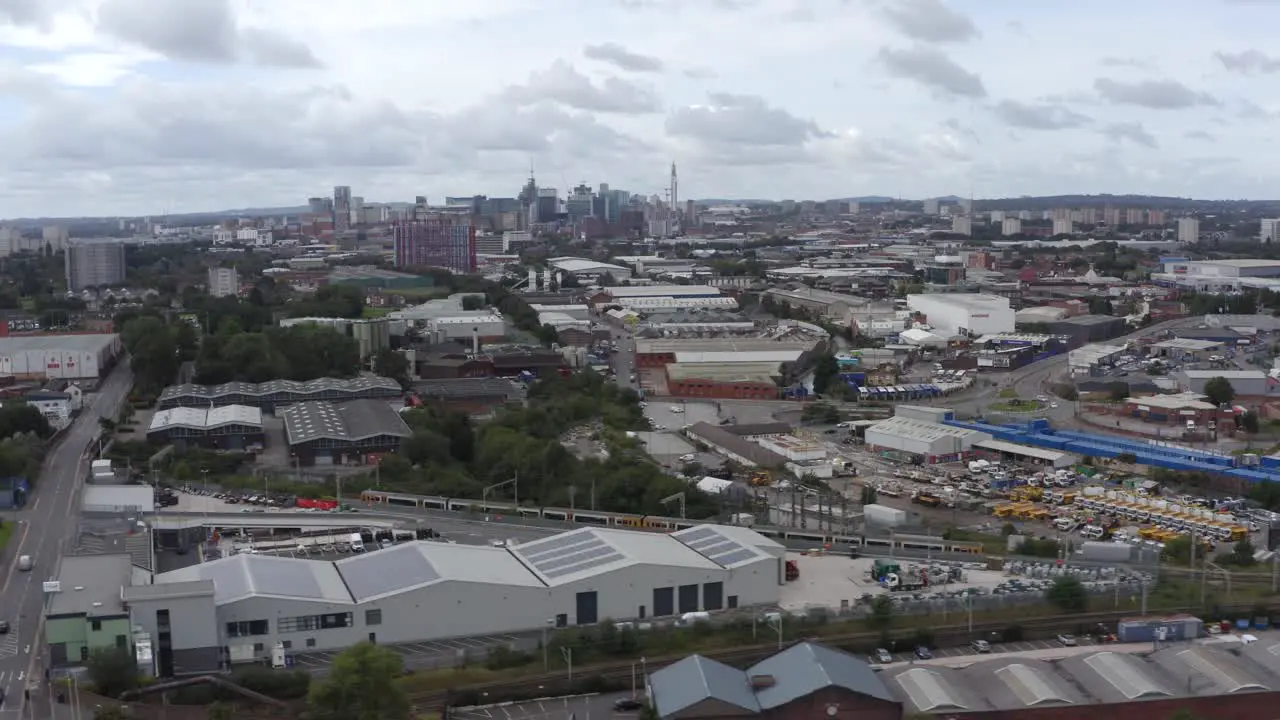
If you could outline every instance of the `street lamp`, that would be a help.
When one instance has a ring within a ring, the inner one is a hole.
[[[560,650],[563,658],[567,664],[567,678],[570,686],[568,691],[572,692],[573,667],[572,662],[572,647],[561,647]]]
[[[554,618],[547,618],[542,628],[542,644],[544,667],[544,671],[549,670],[548,643],[547,631],[554,623]]]

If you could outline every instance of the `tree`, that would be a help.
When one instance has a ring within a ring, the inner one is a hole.
[[[1248,538],[1244,538],[1236,543],[1228,559],[1233,564],[1243,566],[1250,566],[1256,563],[1254,556],[1256,549]]]
[[[871,602],[869,615],[867,621],[868,626],[873,630],[883,633],[887,633],[893,623],[894,607],[890,596],[881,594],[875,597]]]
[[[395,680],[403,671],[401,656],[390,650],[368,642],[361,642],[344,651],[335,658],[330,674],[310,692],[309,703],[311,715],[317,720],[408,720],[411,707],[404,690]]]
[[[1061,576],[1056,578],[1046,592],[1046,599],[1053,605],[1065,613],[1081,613],[1087,611],[1088,601],[1087,592],[1080,580],[1072,576]]]
[[[410,364],[405,354],[389,348],[382,348],[375,353],[373,360],[373,369],[379,375],[396,380],[406,390],[411,387],[411,379]]]
[[[467,295],[462,298],[462,309],[467,312],[482,310],[485,306],[485,298],[480,295]]]
[[[832,384],[838,380],[839,372],[839,365],[834,355],[828,353],[819,357],[814,368],[813,386],[815,393],[820,395],[827,393]]]
[[[112,706],[96,708],[94,712],[94,720],[127,720],[128,716],[122,706],[113,705]]]
[[[1255,434],[1259,432],[1260,425],[1258,413],[1252,409],[1243,413],[1240,417],[1240,423],[1242,428],[1247,432],[1251,434]]]
[[[91,652],[87,665],[88,675],[98,693],[114,698],[126,691],[134,689],[138,686],[137,662],[128,648],[111,647],[98,649]]]
[[[1219,405],[1231,404],[1235,397],[1235,392],[1230,382],[1227,378],[1220,376],[1215,376],[1206,382],[1204,388],[1204,393],[1207,397],[1209,402]]]
[[[878,499],[878,494],[874,485],[862,485],[860,501],[863,506],[876,504]]]
[[[1122,381],[1115,381],[1108,384],[1108,388],[1109,396],[1112,401],[1118,402],[1123,400],[1129,396],[1130,392],[1128,384]]]

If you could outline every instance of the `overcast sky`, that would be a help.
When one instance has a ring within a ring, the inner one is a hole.
[[[816,199],[874,194],[919,198],[947,194],[981,197],[1097,192],[1255,198],[1280,198],[1276,128],[1280,127],[1280,2],[1273,0],[255,0],[0,0],[0,217],[47,215],[125,215],[299,204],[342,183],[371,202],[476,194],[514,196],[534,164],[540,185],[562,188],[585,181],[650,194],[662,191],[673,160],[680,168],[681,196]]]

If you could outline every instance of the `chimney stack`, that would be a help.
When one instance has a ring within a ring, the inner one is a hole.
[[[480,351],[480,343],[478,331],[478,327],[473,327],[473,336],[472,351],[473,355],[479,355]]]

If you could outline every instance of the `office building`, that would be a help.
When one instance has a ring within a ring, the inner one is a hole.
[[[471,273],[476,271],[476,232],[474,224],[468,218],[437,216],[438,217],[400,221],[394,226],[394,254],[396,266],[400,268],[426,266],[444,268],[457,273]]]
[[[233,268],[214,267],[208,270],[208,293],[214,297],[228,297],[237,295],[239,291],[239,280],[237,271]]]
[[[546,223],[555,221],[559,212],[559,203],[557,191],[553,188],[538,188],[535,206],[537,223]]]
[[[333,219],[335,232],[343,232],[349,229],[351,222],[352,202],[351,189],[347,186],[335,186],[333,200]]]
[[[91,287],[103,287],[124,284],[126,272],[125,249],[123,241],[109,238],[70,241],[64,259],[67,286],[69,291],[78,292]]]
[[[1177,225],[1177,240],[1181,243],[1192,244],[1198,242],[1200,231],[1200,224],[1198,218],[1189,217],[1179,218]]]

